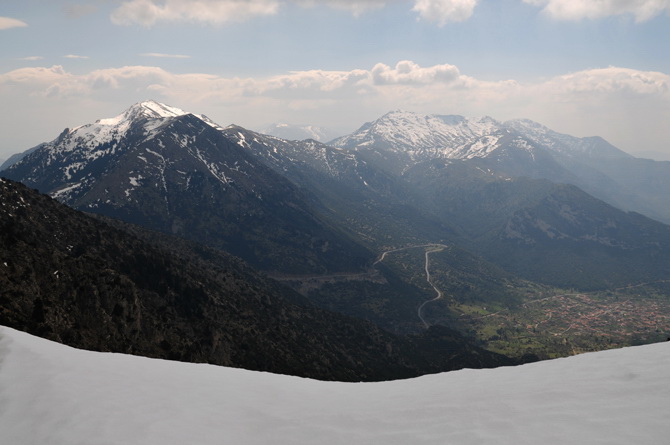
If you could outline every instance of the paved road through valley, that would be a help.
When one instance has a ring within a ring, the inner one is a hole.
[[[425,251],[425,266],[426,280],[430,286],[436,291],[436,297],[433,298],[422,303],[418,308],[417,313],[419,318],[426,328],[430,327],[430,325],[425,319],[422,314],[423,309],[427,304],[443,298],[443,292],[432,282],[429,266],[430,268],[430,254],[441,251],[446,248],[448,248],[448,246],[441,244],[426,244],[422,245],[417,245],[384,251],[378,259],[373,264],[373,266],[383,261],[388,254],[395,252],[417,248],[428,248],[430,249]]]

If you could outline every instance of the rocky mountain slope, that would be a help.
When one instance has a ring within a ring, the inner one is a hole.
[[[134,228],[131,234],[67,207],[20,184],[7,180],[0,181],[0,323],[73,346],[100,351],[109,351],[186,361],[201,362],[331,380],[379,380],[405,377],[444,370],[515,363],[507,358],[481,350],[453,331],[434,329],[419,337],[401,339],[381,330],[370,323],[317,309],[295,292],[261,276],[240,261],[221,252]]]
[[[4,177],[19,180],[75,208],[110,216],[221,248],[242,258],[259,268],[270,271],[311,273],[341,270],[356,270],[373,256],[339,230],[320,220],[304,192],[251,155],[246,149],[226,138],[219,127],[204,116],[196,116],[156,102],[149,101],[136,104],[117,117],[65,131],[57,139],[43,145],[3,172]]]
[[[2,174],[28,183],[73,206],[200,241],[239,256],[292,285],[320,306],[370,320],[402,335],[425,330],[416,309],[434,296],[435,290],[426,284],[427,252],[417,249],[390,264],[376,262],[384,252],[431,245],[447,246],[440,259],[443,286],[453,304],[490,301],[502,306],[517,304],[524,280],[579,289],[602,289],[665,280],[669,277],[670,228],[637,214],[619,210],[567,183],[580,182],[583,173],[571,167],[568,160],[627,160],[628,156],[598,139],[581,139],[555,133],[529,121],[500,123],[491,118],[469,119],[456,116],[423,116],[400,112],[389,114],[339,142],[338,148],[311,140],[291,141],[261,134],[233,125],[223,128],[206,118],[150,102],[136,105],[118,117],[64,132],[60,137],[29,154]],[[445,303],[439,315],[434,304],[426,313],[430,323],[446,323],[459,317]],[[477,273],[467,270],[473,264]]]

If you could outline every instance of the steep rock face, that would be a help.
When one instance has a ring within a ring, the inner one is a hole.
[[[454,332],[443,332],[441,341],[432,335],[425,339],[401,340],[367,323],[311,307],[305,299],[286,288],[259,275],[239,260],[217,251],[135,228],[131,234],[67,207],[18,183],[0,180],[0,323],[76,347],[230,366],[331,380],[379,380],[405,377],[463,367],[489,366],[513,363],[506,358],[475,348]],[[435,354],[441,345],[460,350],[458,354]]]
[[[370,254],[337,230],[315,217],[307,197],[295,185],[260,162],[241,146],[227,138],[220,128],[204,117],[189,114],[165,105],[150,102],[135,105],[119,116],[65,132],[58,138],[27,156],[4,172],[3,176],[23,182],[73,207],[118,218],[222,248],[265,270],[312,273],[339,270],[355,270],[369,258]]]

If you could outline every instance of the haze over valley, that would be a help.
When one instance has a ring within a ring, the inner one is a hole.
[[[54,443],[311,443],[317,438],[324,443],[657,443],[670,432],[662,415],[670,407],[663,382],[665,343],[670,337],[670,161],[670,3],[664,1],[462,0],[338,1],[258,0],[141,0],[74,2],[60,0],[39,5],[10,0],[0,8],[0,100],[0,384],[0,443]]]

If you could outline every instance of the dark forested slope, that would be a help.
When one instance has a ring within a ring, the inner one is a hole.
[[[81,348],[232,366],[325,379],[352,380],[377,380],[406,377],[449,369],[510,364],[506,358],[474,348],[455,332],[431,330],[422,337],[402,339],[387,333],[368,323],[311,307],[299,295],[259,275],[240,261],[221,252],[202,247],[192,248],[184,241],[172,242],[170,249],[159,246],[167,241],[151,243],[63,205],[20,184],[0,179],[0,323]]]

